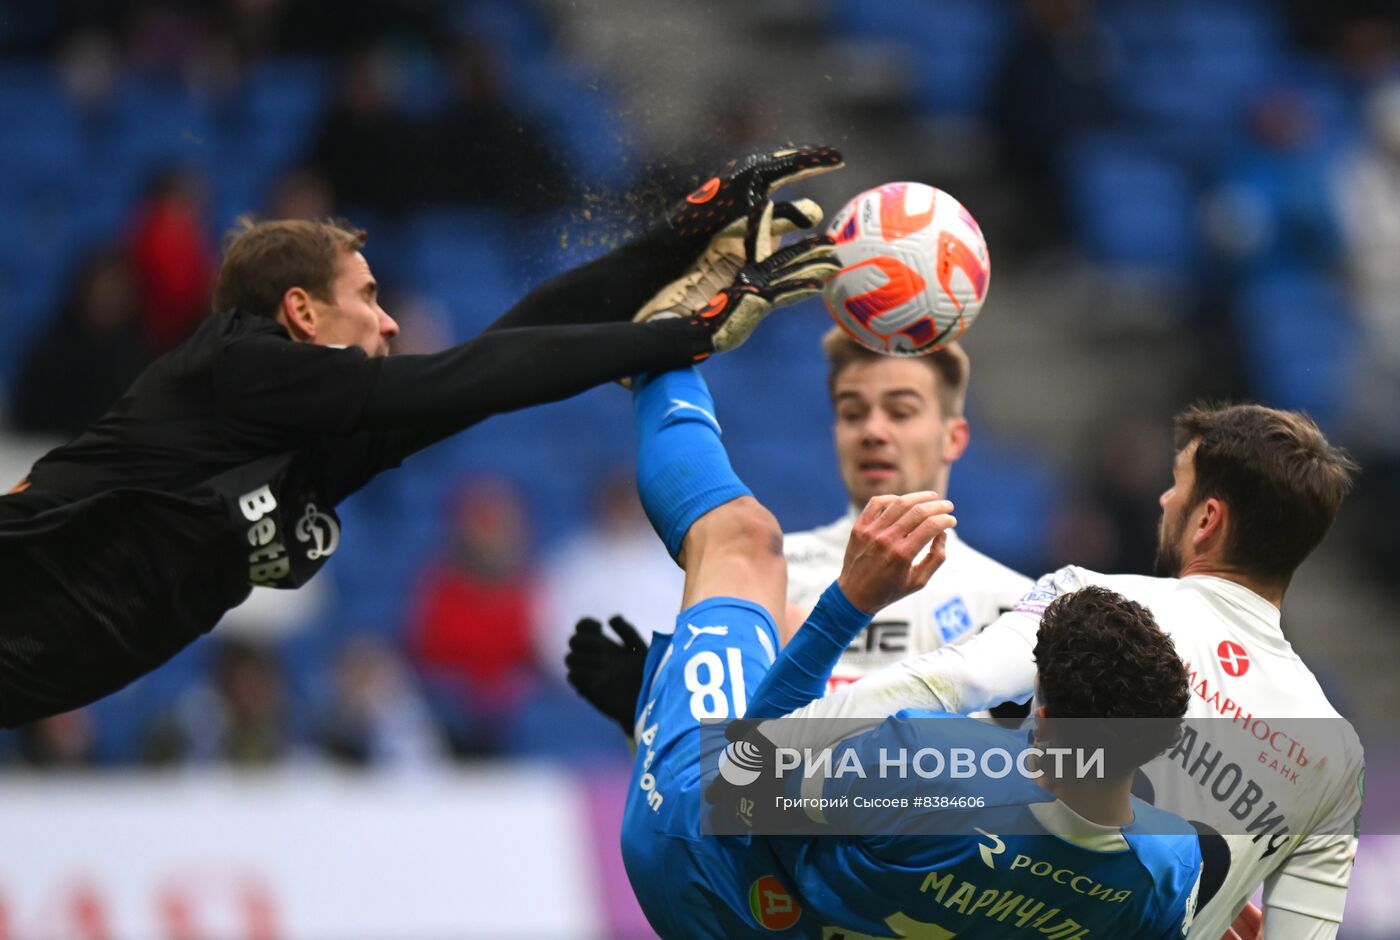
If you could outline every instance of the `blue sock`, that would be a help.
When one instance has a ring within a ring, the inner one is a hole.
[[[638,439],[636,479],[639,495],[647,516],[673,558],[677,557],[690,526],[705,513],[733,499],[751,494],[734,473],[723,446],[710,392],[698,371],[692,368],[636,377],[633,381],[634,417]]]

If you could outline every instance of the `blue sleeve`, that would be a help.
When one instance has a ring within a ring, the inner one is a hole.
[[[1174,847],[1187,864],[1183,865],[1179,862],[1173,866],[1180,876],[1176,883],[1176,891],[1170,895],[1170,903],[1161,903],[1157,923],[1164,926],[1154,936],[1160,940],[1180,940],[1189,930],[1195,915],[1202,872],[1202,863],[1199,848],[1199,837],[1194,836],[1156,836],[1155,841],[1164,848]]]
[[[807,620],[783,649],[751,698],[745,717],[755,719],[769,719],[785,715],[823,696],[831,672],[849,645],[868,625],[873,618],[853,606],[834,581],[824,592]]]

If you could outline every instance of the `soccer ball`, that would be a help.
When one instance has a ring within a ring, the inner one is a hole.
[[[832,317],[857,341],[876,352],[899,356],[927,355],[961,336],[980,312],[990,280],[990,258],[980,227],[968,211],[949,194],[923,183],[889,183],[856,196],[836,215],[829,229],[842,267],[825,287],[824,298]]]

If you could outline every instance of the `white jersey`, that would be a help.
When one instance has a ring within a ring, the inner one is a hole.
[[[1172,640],[1188,668],[1191,692],[1185,732],[1177,746],[1143,768],[1155,788],[1155,803],[1190,820],[1204,821],[1226,836],[1231,864],[1219,892],[1197,914],[1189,936],[1217,940],[1261,883],[1265,886],[1265,934],[1270,938],[1331,937],[1341,920],[1356,847],[1356,823],[1361,807],[1363,752],[1354,730],[1332,707],[1315,678],[1282,635],[1279,609],[1233,581],[1204,576],[1170,579],[1100,574],[1072,566],[1043,577],[1013,610],[970,641],[899,663],[797,711],[764,733],[788,746],[822,748],[831,742],[816,739],[825,723],[804,720],[812,717],[877,720],[904,707],[970,712],[1007,700],[1025,701],[1032,695],[1036,672],[1032,654],[1040,615],[1055,596],[1098,584],[1145,605]]]
[[[975,634],[1010,609],[1032,587],[1032,581],[961,542],[954,530],[947,533],[946,560],[922,590],[881,610],[842,657],[829,682],[830,691],[906,657],[926,653]],[[849,538],[858,514],[854,509],[832,524],[785,536],[784,551],[788,567],[788,602],[808,613],[840,572]]]

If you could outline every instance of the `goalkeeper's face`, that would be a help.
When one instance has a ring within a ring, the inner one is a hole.
[[[833,387],[836,417],[834,434],[840,472],[853,504],[862,507],[872,496],[931,490],[946,495],[950,464],[961,455],[967,444],[967,422],[961,418],[945,418],[936,393],[936,374],[924,363],[909,359],[885,358],[853,362],[839,373]]]
[[[316,343],[320,345],[357,346],[373,358],[389,354],[391,340],[398,332],[397,323],[379,306],[378,285],[364,256],[359,251],[342,256],[337,275],[331,286],[331,297],[329,301],[311,298],[316,314]]]

